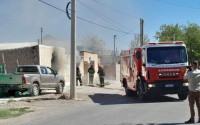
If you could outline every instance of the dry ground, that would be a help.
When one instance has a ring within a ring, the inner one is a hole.
[[[69,90],[65,91],[64,94],[46,93],[43,92],[42,95],[35,97],[29,97],[20,101],[8,103],[0,104],[0,109],[11,108],[29,107],[35,111],[15,118],[4,119],[0,120],[0,124],[3,125],[10,125],[18,123],[18,124],[22,123],[24,124],[27,122],[33,122],[38,119],[46,119],[50,116],[54,115],[54,113],[57,113],[65,111],[67,114],[67,111],[72,110],[77,107],[82,106],[91,106],[95,104],[99,104],[99,102],[102,102],[101,99],[108,100],[113,97],[115,97],[112,95],[119,95],[124,96],[124,90],[121,86],[120,82],[118,81],[109,81],[110,85],[103,87],[105,88],[96,87],[84,86],[80,86],[76,87],[76,99],[74,100],[69,99]],[[110,96],[105,96],[105,95],[109,95]]]

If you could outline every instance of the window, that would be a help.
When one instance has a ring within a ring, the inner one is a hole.
[[[42,74],[47,74],[47,71],[45,67],[40,67],[40,70]]]
[[[145,64],[146,64],[146,59],[145,48],[143,48],[142,51],[142,63]]]
[[[49,74],[55,74],[53,70],[52,69],[47,67],[47,70]]]
[[[165,64],[182,63],[186,63],[187,61],[187,57],[186,48],[182,46],[178,47],[156,47],[148,48],[147,51],[147,61],[148,63]]]
[[[27,66],[26,67],[22,66],[24,67],[19,67],[17,71],[18,72],[38,72],[38,68],[37,67]]]

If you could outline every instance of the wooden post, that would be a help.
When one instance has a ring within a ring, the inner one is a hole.
[[[19,63],[17,58],[17,67],[19,67]]]
[[[4,58],[4,54],[2,52],[2,58],[4,66],[4,73],[7,74],[6,67],[5,59]]]

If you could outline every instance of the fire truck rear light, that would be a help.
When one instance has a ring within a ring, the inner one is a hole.
[[[190,84],[188,83],[183,83],[183,86],[188,86]]]
[[[148,84],[149,89],[150,88],[155,87],[155,84]]]
[[[22,77],[22,83],[25,84],[26,84],[26,80],[25,77]]]

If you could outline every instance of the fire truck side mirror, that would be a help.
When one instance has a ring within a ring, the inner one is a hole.
[[[139,59],[141,58],[141,54],[138,50],[136,53],[136,58]]]

